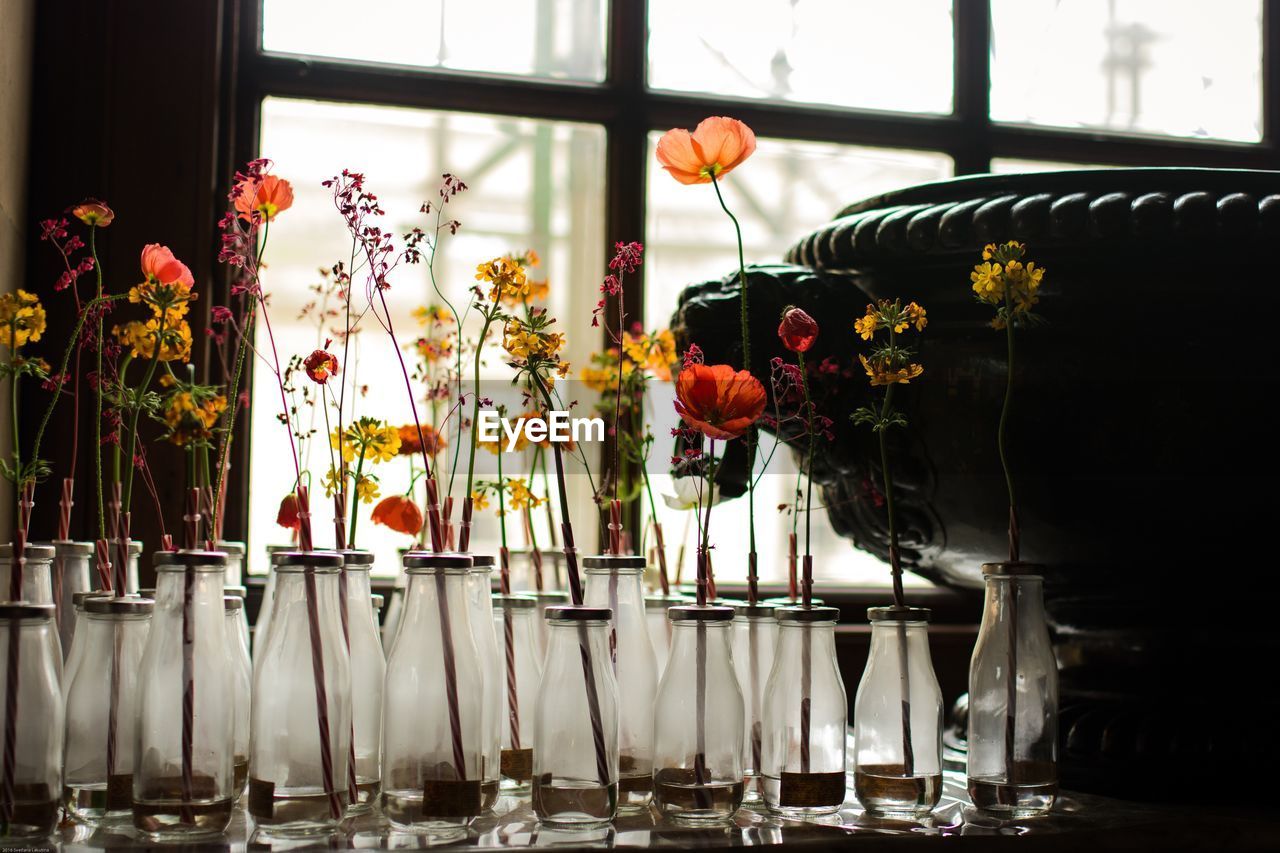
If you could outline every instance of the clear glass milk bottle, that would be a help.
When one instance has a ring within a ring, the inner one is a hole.
[[[743,749],[744,779],[744,803],[760,802],[763,797],[759,778],[762,757],[763,735],[763,706],[765,686],[771,671],[776,651],[778,628],[774,605],[741,603],[734,606],[735,615],[733,625],[733,656],[736,675],[743,694],[745,718]]]
[[[277,577],[269,635],[254,674],[251,708],[251,740],[247,808],[259,830],[275,836],[309,835],[333,831],[344,818],[348,797],[352,701],[349,657],[341,632],[339,572],[345,562],[339,553],[282,551],[272,555],[273,570]]]
[[[608,650],[608,629],[612,613],[608,608],[563,605],[547,607],[548,643],[537,703],[533,772],[532,808],[540,821],[552,827],[582,828],[606,825],[616,816],[618,803],[618,695]]]
[[[5,600],[24,601],[34,604],[54,604],[51,566],[56,553],[54,546],[30,543],[25,546],[24,552],[25,561],[17,597],[13,593],[14,589],[12,573],[13,567],[13,548],[10,543],[0,544],[0,594]]]
[[[646,621],[655,659],[657,677],[660,679],[664,671],[668,659],[673,628],[667,617],[667,610],[671,607],[687,604],[691,602],[683,596],[673,594],[671,595],[650,595],[645,597]]]
[[[610,657],[619,691],[619,812],[646,810],[652,798],[654,703],[657,690],[657,668],[646,621],[642,581],[646,563],[644,557],[620,555],[587,556],[583,562],[586,576],[584,597],[586,606],[608,607],[613,613],[608,641]]]
[[[476,648],[481,660],[484,696],[482,712],[483,720],[482,808],[487,811],[496,804],[500,785],[501,739],[501,709],[503,705],[503,674],[493,622],[493,611],[491,595],[491,576],[496,562],[491,555],[472,554],[473,564],[466,581],[469,614],[468,618]]]
[[[52,582],[58,627],[64,659],[69,655],[76,623],[74,597],[76,593],[92,589],[90,566],[94,548],[92,542],[54,541],[55,555],[52,567]]]
[[[242,596],[224,595],[225,626],[224,631],[232,674],[233,704],[233,789],[236,799],[243,793],[247,782],[251,727],[252,668],[246,638],[242,630],[244,601]]]
[[[386,664],[372,604],[370,573],[374,564],[374,556],[370,551],[344,550],[342,554],[345,562],[342,572],[344,633],[351,661],[352,699],[352,765],[355,775],[356,797],[349,805],[348,814],[366,813],[377,803],[381,788],[381,741],[382,709]]]
[[[986,590],[983,617],[970,666],[968,736],[968,787],[973,804],[981,810],[1004,817],[1023,818],[1050,812],[1057,795],[1058,673],[1044,611],[1041,567],[1025,563],[999,563],[983,565]]]
[[[99,597],[84,601],[83,658],[65,688],[65,735],[64,740],[63,803],[70,818],[91,825],[129,820],[131,816],[137,716],[138,680],[155,602],[142,597]]]
[[[728,821],[742,804],[744,788],[742,752],[744,740],[744,702],[731,657],[734,610],[730,607],[689,605],[670,608],[667,615],[674,628],[669,660],[660,685],[654,711],[654,801],[665,817],[684,823],[711,823]]]
[[[855,699],[854,725],[855,747],[854,764],[855,794],[866,812],[874,816],[914,818],[926,815],[939,803],[942,785],[941,740],[943,712],[942,694],[931,662],[927,629],[930,612],[923,608],[876,607],[868,609],[871,637],[868,659]]]
[[[140,671],[133,788],[133,822],[136,829],[154,839],[191,837],[222,833],[229,823],[234,795],[233,756],[234,704],[231,665],[227,657],[222,580],[226,557],[220,552],[186,551],[155,553],[157,579],[155,606]]]
[[[492,598],[495,610],[494,623],[502,666],[501,760],[502,788],[504,792],[514,794],[528,793],[531,785],[536,703],[541,677],[541,661],[538,657],[533,625],[537,604],[528,596],[495,594]]]
[[[53,606],[46,604],[4,602],[0,604],[0,663],[4,668],[0,678],[0,796],[0,836],[39,838],[51,834],[57,826],[62,755],[63,707],[55,662],[56,650]],[[10,691],[16,680],[16,692]]]
[[[766,686],[763,719],[762,776],[765,802],[770,810],[787,816],[800,817],[835,813],[845,801],[847,700],[835,652],[834,634],[840,613],[835,607],[778,607],[779,639],[774,665]]]
[[[224,587],[237,587],[242,585],[244,559],[246,552],[246,548],[244,542],[221,540],[217,540],[216,549],[228,555],[228,561],[226,571],[224,575]]]
[[[397,829],[428,834],[450,834],[468,825],[480,812],[484,735],[482,723],[483,679],[480,657],[470,628],[466,583],[473,562],[470,555],[410,552],[401,559],[408,578],[400,627],[388,660],[383,715],[383,813]]]

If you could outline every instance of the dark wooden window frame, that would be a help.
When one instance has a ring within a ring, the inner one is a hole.
[[[676,93],[649,89],[646,84],[647,1],[609,0],[605,81],[592,83],[500,76],[266,53],[261,46],[261,0],[234,0],[228,5],[231,60],[223,66],[235,69],[225,88],[234,110],[229,148],[237,164],[257,155],[260,106],[265,97],[276,96],[585,122],[601,125],[606,131],[606,254],[618,238],[644,241],[648,134],[674,126],[691,127],[707,115],[728,114],[746,121],[759,136],[941,152],[953,158],[957,175],[987,172],[993,157],[1116,165],[1280,168],[1280,64],[1273,46],[1280,45],[1280,0],[1263,0],[1263,139],[1257,143],[1122,134],[994,123],[989,117],[991,18],[989,0],[953,0],[954,64],[952,114],[919,115],[731,98],[705,93]],[[643,278],[626,289],[626,311],[632,317],[643,318]],[[248,432],[238,441],[240,470],[248,470]],[[227,519],[243,532],[247,519]]]

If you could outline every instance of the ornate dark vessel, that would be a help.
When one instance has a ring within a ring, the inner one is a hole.
[[[1063,786],[1132,796],[1169,797],[1186,779],[1215,780],[1222,790],[1183,793],[1240,802],[1241,791],[1270,792],[1249,784],[1280,758],[1269,732],[1280,706],[1280,688],[1270,676],[1280,636],[1246,614],[1271,601],[1280,585],[1262,540],[1274,519],[1280,456],[1272,412],[1280,375],[1272,341],[1279,290],[1271,253],[1280,242],[1280,173],[1238,170],[1126,169],[962,178],[914,187],[856,203],[793,246],[782,265],[750,268],[753,372],[767,377],[772,356],[785,356],[774,332],[783,307],[798,304],[823,325],[810,361],[832,358],[842,371],[819,380],[822,411],[835,421],[836,441],[822,445],[815,475],[835,528],[855,545],[885,557],[888,533],[878,493],[879,456],[868,433],[847,418],[867,398],[853,325],[870,299],[902,297],[925,304],[930,322],[919,353],[927,373],[898,398],[913,427],[893,437],[905,564],[946,586],[979,587],[981,563],[1006,556],[1007,499],[994,443],[1005,379],[1003,336],[990,328],[991,310],[973,300],[968,274],[987,242],[1017,239],[1028,244],[1028,257],[1047,268],[1037,327],[1019,332],[1010,452],[1019,492],[1023,559],[1047,565],[1046,594],[1062,675]],[[687,288],[672,322],[682,343],[697,342],[710,361],[740,363],[737,276]],[[729,455],[724,476],[743,482],[743,458]]]

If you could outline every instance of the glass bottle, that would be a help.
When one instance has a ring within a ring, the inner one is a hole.
[[[140,541],[131,539],[128,544],[129,559],[126,568],[126,577],[125,594],[140,594],[139,579],[139,562],[143,549],[143,545]],[[118,550],[118,539],[109,539],[111,563],[115,563]],[[96,576],[92,579],[95,584],[99,582]]]
[[[941,742],[943,711],[942,695],[931,661],[927,628],[930,612],[923,608],[876,607],[867,611],[872,630],[867,664],[855,697],[854,724],[854,772],[856,796],[866,812],[873,816],[918,818],[929,814],[940,800],[942,781]]]
[[[344,631],[351,662],[352,719],[352,764],[355,773],[356,797],[349,805],[348,815],[369,812],[379,799],[381,785],[381,742],[382,708],[386,663],[377,628],[376,616],[372,608],[370,576],[375,557],[370,551],[344,550],[343,599],[345,612]]]
[[[583,606],[550,606],[545,610],[549,638],[537,700],[534,751],[532,805],[539,820],[552,827],[584,828],[608,824],[616,815],[618,803],[618,694],[608,650],[609,609]]]
[[[541,662],[538,658],[533,626],[537,604],[528,596],[495,594],[492,598],[495,608],[494,625],[502,664],[501,735],[501,758],[502,790],[507,793],[524,794],[529,792],[531,785],[536,703],[541,677]]]
[[[1041,566],[1024,563],[999,563],[983,565],[986,589],[983,616],[970,667],[968,735],[968,787],[973,804],[980,810],[1013,819],[1049,813],[1057,796],[1058,671],[1045,618]]]
[[[59,790],[62,760],[63,711],[55,657],[61,662],[55,644],[54,608],[49,604],[2,602],[0,606],[0,661],[4,661],[4,671],[16,674],[16,696],[10,694],[10,678],[0,674],[0,753],[0,768],[12,768],[11,778],[0,778],[0,836],[36,838],[50,835],[56,827],[59,814]],[[2,744],[12,744],[12,757]],[[0,777],[8,776],[6,769],[0,769]]]
[[[835,652],[834,634],[840,611],[834,607],[780,607],[775,611],[779,626],[778,650],[765,691],[763,722],[762,771],[764,800],[770,811],[792,817],[831,814],[839,809],[845,798],[847,700]]]
[[[350,659],[341,634],[339,574],[345,559],[335,552],[278,551],[271,558],[277,582],[272,604],[271,629],[254,675],[251,699],[251,737],[247,807],[257,826],[265,835],[288,836],[326,833],[335,829],[344,817],[349,795],[349,764],[352,710]]]
[[[264,586],[263,595],[253,633],[251,648],[255,673],[269,634],[276,582],[276,573],[270,563],[275,554],[293,550],[292,546],[278,545],[268,545],[266,549],[269,563],[266,582]]]
[[[232,744],[234,720],[231,665],[227,655],[222,580],[226,557],[218,551],[156,552],[157,583],[155,605],[139,674],[137,723],[133,785],[133,827],[153,839],[180,838],[222,833],[230,821],[234,793]]]
[[[64,700],[67,687],[72,683],[80,663],[85,655],[89,640],[76,641],[75,637],[86,624],[85,603],[91,598],[99,597],[104,594],[99,590],[75,592],[72,597],[72,606],[74,614],[76,628],[73,632],[73,639],[70,648],[67,652],[62,679]],[[149,598],[153,596],[142,596]]]
[[[668,617],[674,627],[670,654],[654,707],[654,801],[665,817],[681,822],[714,823],[729,820],[742,804],[744,787],[742,752],[744,737],[744,702],[732,661],[733,609],[729,607],[688,605],[669,608]]]
[[[243,566],[246,549],[244,542],[221,540],[216,542],[217,550],[227,554],[228,558],[227,568],[224,578],[224,587],[240,587],[243,582]]]
[[[608,649],[619,693],[619,813],[646,810],[652,798],[654,718],[654,701],[657,691],[657,669],[646,620],[642,581],[647,562],[642,556],[601,555],[584,558],[585,582],[584,603],[588,606],[609,608],[613,612],[608,639]]]
[[[233,797],[238,799],[244,791],[247,781],[250,746],[250,724],[252,681],[253,675],[246,637],[242,630],[244,602],[242,596],[224,595],[225,636],[228,659],[231,665],[233,698]]]
[[[482,723],[483,680],[481,662],[470,627],[466,585],[473,559],[470,555],[411,552],[402,557],[407,580],[403,618],[388,661],[383,716],[383,812],[396,828],[427,834],[451,835],[465,828],[480,813],[484,734]]]
[[[384,654],[389,658],[394,641],[398,633],[404,606],[404,595],[407,583],[407,574],[403,571],[399,571],[396,577],[392,592],[387,603],[381,631]],[[402,559],[408,551],[402,550],[400,555]]]
[[[248,606],[243,606],[235,611],[237,615],[235,629],[242,634],[244,645],[247,650],[250,646],[250,633],[246,611]],[[243,586],[228,586],[224,584],[224,594],[239,598],[243,602],[247,602],[247,588]]]
[[[474,554],[472,567],[467,577],[466,586],[469,611],[468,620],[476,647],[481,660],[483,697],[482,716],[483,738],[482,787],[482,806],[487,812],[496,805],[500,784],[501,740],[501,710],[504,704],[503,693],[504,676],[495,633],[490,579],[496,562],[491,555]]]
[[[688,604],[690,600],[683,596],[673,594],[669,595],[650,595],[645,597],[646,621],[651,642],[654,652],[657,677],[660,679],[665,669],[669,653],[673,627],[667,617],[667,608]]]
[[[65,726],[62,800],[69,816],[88,825],[126,821],[131,817],[137,712],[138,678],[155,602],[146,598],[97,596],[84,601],[83,658],[65,689]]]
[[[24,548],[25,561],[22,578],[20,600],[30,603],[55,605],[53,581],[53,562],[56,552],[52,545],[29,543]],[[11,598],[12,544],[0,544],[0,600]],[[63,673],[63,654],[60,635],[55,622],[55,630],[52,637],[58,653],[55,668],[61,684]]]
[[[569,593],[563,590],[544,590],[526,593],[535,600],[537,607],[537,612],[533,621],[536,639],[538,643],[539,655],[540,660],[545,654],[549,640],[550,626],[545,617],[546,608],[558,606],[565,606],[571,604]]]
[[[52,582],[58,629],[64,659],[69,655],[76,624],[76,617],[73,598],[76,593],[91,590],[91,561],[93,557],[94,547],[92,542],[54,541],[55,554],[52,570]]]
[[[778,625],[774,605],[741,603],[734,606],[735,615],[733,625],[733,655],[735,671],[744,699],[744,729],[743,752],[744,780],[744,803],[756,803],[763,799],[759,778],[761,765],[763,737],[763,707],[765,686],[773,665],[777,645]]]

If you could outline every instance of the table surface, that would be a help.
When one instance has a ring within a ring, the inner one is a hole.
[[[1004,823],[979,814],[970,807],[963,772],[947,770],[940,804],[929,818],[919,821],[892,821],[867,817],[853,796],[851,775],[847,803],[837,814],[812,820],[782,820],[759,808],[742,808],[731,823],[712,827],[686,827],[662,819],[654,808],[647,813],[619,817],[611,826],[591,831],[559,831],[540,826],[526,798],[502,797],[493,814],[481,817],[455,839],[432,838],[393,830],[379,815],[354,819],[341,834],[300,839],[273,839],[256,832],[242,805],[236,807],[230,827],[222,837],[180,845],[158,845],[136,837],[128,826],[99,829],[67,824],[50,843],[0,839],[0,849],[119,850],[178,847],[229,851],[325,849],[414,849],[444,846],[482,848],[557,847],[565,849],[632,848],[702,849],[779,844],[826,847],[850,845],[862,850],[927,845],[945,837],[947,849],[1054,851],[1101,853],[1108,850],[1280,850],[1280,832],[1274,817],[1252,809],[1216,810],[1190,806],[1146,805],[1069,792],[1061,794],[1051,816]]]

